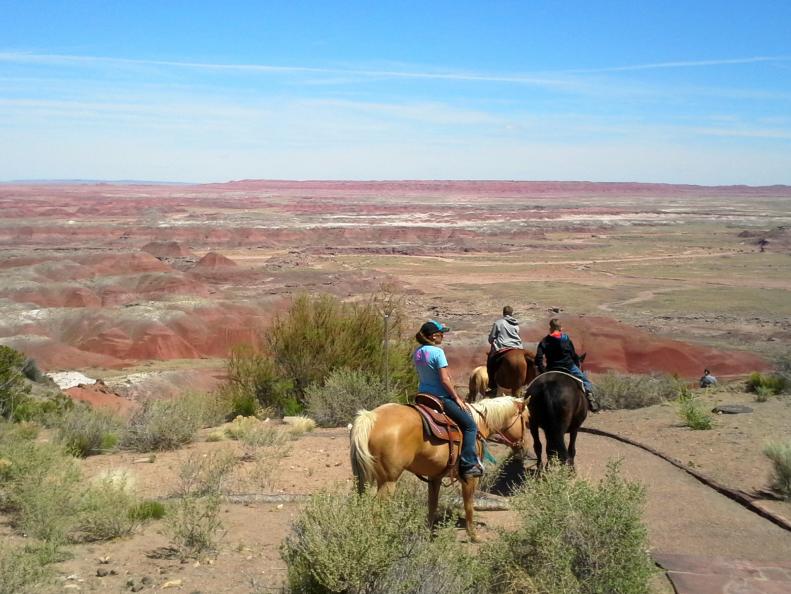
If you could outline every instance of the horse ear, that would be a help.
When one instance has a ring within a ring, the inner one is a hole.
[[[586,357],[587,353],[584,353],[579,357],[580,363],[584,362],[584,361]]]

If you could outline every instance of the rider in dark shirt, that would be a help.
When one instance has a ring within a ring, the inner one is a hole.
[[[549,324],[549,334],[543,338],[537,347],[535,361],[540,374],[547,370],[561,370],[581,380],[589,403],[590,410],[594,412],[599,411],[599,405],[593,397],[592,385],[586,375],[580,368],[580,359],[575,350],[573,343],[568,335],[562,331],[562,326],[558,318],[552,318]],[[546,357],[546,365],[543,363]]]

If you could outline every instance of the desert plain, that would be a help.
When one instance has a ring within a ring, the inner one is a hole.
[[[662,405],[630,411],[603,411],[585,424],[639,440],[733,488],[755,493],[765,488],[771,467],[760,451],[765,441],[790,437],[791,402],[785,397],[758,404],[738,387],[749,372],[767,370],[791,348],[791,187],[714,187],[624,183],[548,182],[312,182],[254,180],[202,185],[97,183],[1,184],[0,198],[0,342],[31,356],[46,373],[78,372],[104,385],[63,386],[73,398],[126,413],[140,400],[211,390],[224,381],[225,359],[232,346],[252,343],[297,294],[331,293],[345,300],[361,300],[385,287],[398,294],[413,325],[434,317],[451,326],[446,348],[456,384],[463,387],[472,368],[485,362],[486,334],[504,304],[514,306],[524,341],[532,345],[544,335],[548,318],[560,316],[580,352],[587,352],[586,369],[591,373],[674,373],[693,386],[706,366],[720,379],[720,387],[702,396],[708,402],[749,404],[753,413],[719,417],[713,431],[693,432],[680,424],[672,406]],[[151,589],[179,577],[186,591],[221,592],[276,591],[285,573],[277,549],[300,505],[297,501],[226,504],[226,537],[213,563],[183,564],[149,555],[167,542],[155,525],[123,541],[81,546],[57,570],[85,591],[124,591],[128,576],[151,576]],[[634,449],[585,434],[578,444],[579,473],[598,478],[609,459],[622,458],[625,475],[644,481],[648,490],[647,521],[653,552],[680,554],[779,562],[791,559],[791,534],[705,488],[681,472]],[[276,464],[270,494],[303,495],[351,477],[346,429],[319,429],[295,441]],[[96,455],[81,462],[88,475],[112,468],[128,468],[144,496],[166,495],[184,452],[210,450],[220,445],[199,440],[184,450],[160,455],[154,464],[134,464],[134,454]],[[482,512],[483,533],[507,524],[508,512]],[[117,576],[96,577],[96,558],[110,556]],[[791,504],[768,500],[761,504],[791,521]]]

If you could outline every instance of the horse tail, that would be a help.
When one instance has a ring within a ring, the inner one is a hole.
[[[375,459],[369,448],[369,438],[377,417],[376,411],[360,410],[355,416],[350,435],[350,456],[352,469],[359,494],[363,493],[367,485],[374,484],[374,467]]]
[[[563,401],[561,395],[545,389],[544,396],[548,414],[545,423],[545,434],[547,442],[547,458],[553,455],[557,456],[560,462],[565,463],[568,457],[568,453],[565,443],[565,435]]]

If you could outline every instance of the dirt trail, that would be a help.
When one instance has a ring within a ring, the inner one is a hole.
[[[579,434],[577,450],[577,469],[582,477],[597,479],[602,477],[609,459],[622,458],[622,476],[644,483],[647,494],[646,519],[652,550],[665,553],[677,553],[767,561],[787,561],[791,556],[791,533],[774,525],[703,485],[688,475],[668,463],[634,447],[594,435]]]

